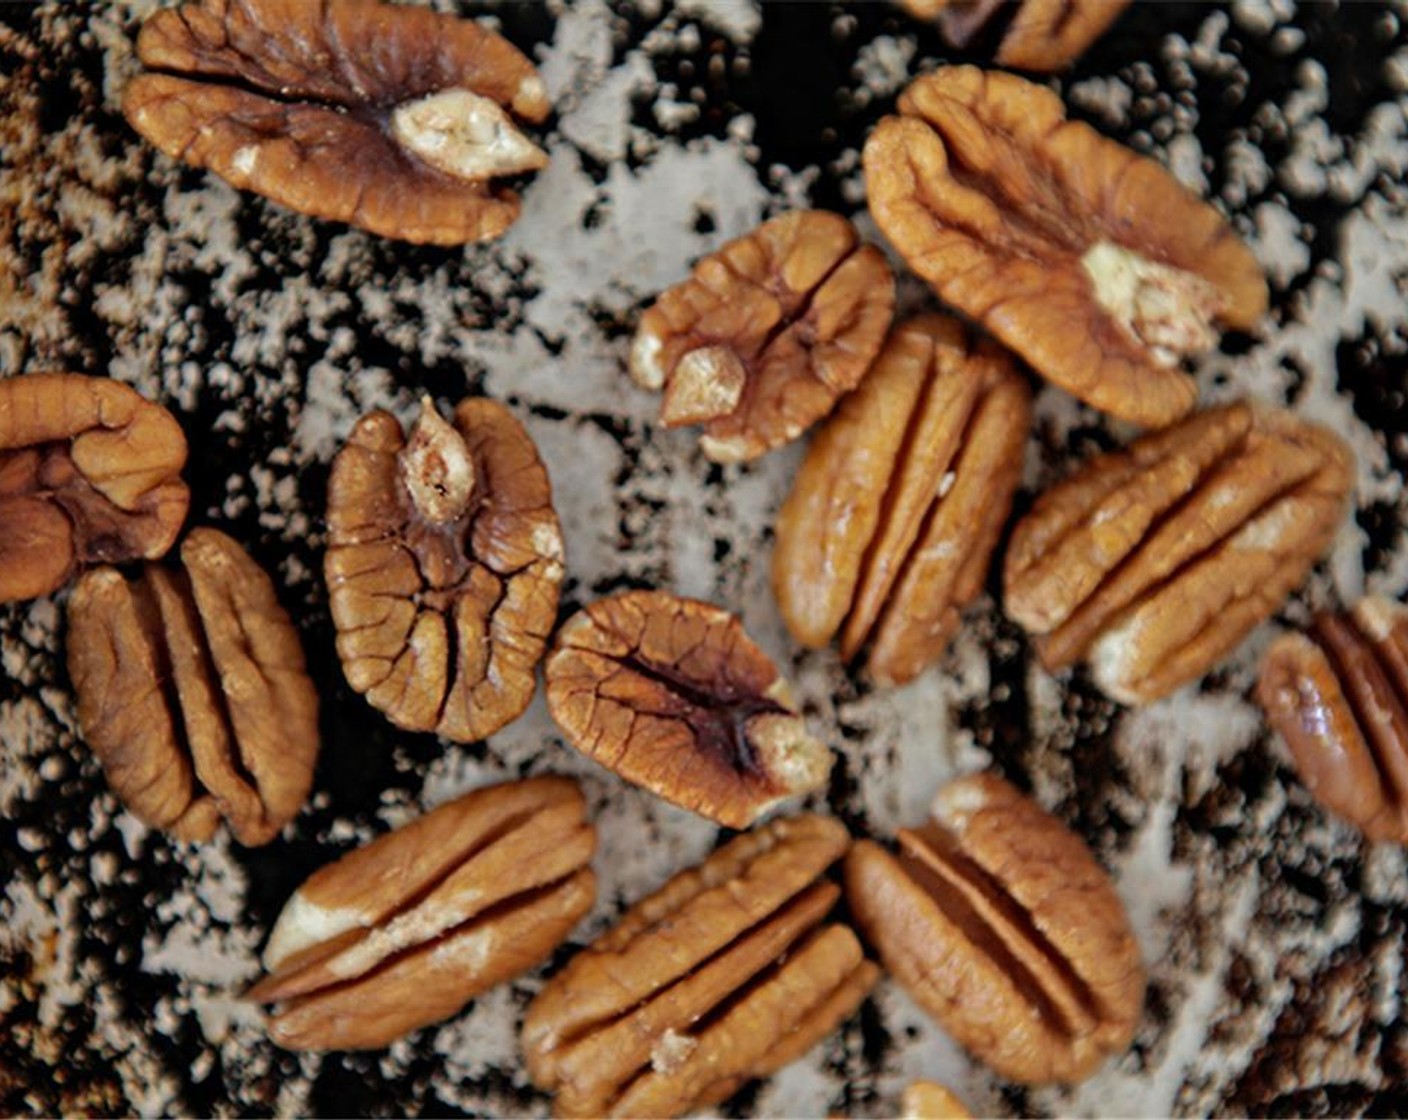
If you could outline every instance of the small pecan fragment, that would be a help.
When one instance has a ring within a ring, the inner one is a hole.
[[[450,802],[320,869],[295,892],[280,914],[263,956],[268,975],[246,995],[251,1001],[283,1004],[268,1025],[273,1040],[285,1048],[303,1050],[379,1048],[412,1030],[451,1017],[476,996],[540,963],[564,940],[595,899],[595,877],[589,865],[597,841],[579,789],[569,778],[542,777],[479,789]]]
[[[1215,324],[1248,329],[1264,314],[1269,294],[1259,265],[1222,217],[1155,163],[1066,118],[1063,105],[1052,92],[1015,77],[966,67],[945,67],[912,83],[899,99],[900,116],[883,119],[866,143],[864,161],[870,210],[889,240],[943,300],[977,320],[1049,380],[1103,411],[1145,425],[1162,427],[1188,412],[1196,398],[1196,383],[1179,368],[1181,360],[1216,343]]]
[[[563,543],[547,476],[528,433],[504,406],[487,399],[466,399],[457,408],[451,425],[427,397],[409,440],[392,414],[377,410],[360,420],[333,464],[328,493],[329,546],[324,566],[339,651],[349,683],[398,726],[466,742],[486,737],[518,717],[533,698],[536,669],[555,619],[563,570]]]
[[[959,49],[967,48],[978,34],[1008,20],[995,57],[998,66],[1042,72],[1053,72],[1066,68],[1083,54],[1110,27],[1129,4],[1128,0],[919,0],[900,0],[901,5],[915,18],[934,21],[948,42]]]
[[[894,311],[894,281],[882,254],[872,246],[861,246],[852,223],[836,214],[798,210],[771,220],[698,262],[689,279],[663,293],[642,316],[631,348],[629,366],[632,377],[645,388],[664,391],[660,421],[667,427],[704,424],[700,444],[707,456],[722,463],[749,460],[794,439],[831,410],[838,397],[855,387],[880,349]]]
[[[860,930],[879,953],[886,968],[945,1030],[1001,1076],[1024,1083],[1073,1082],[1090,1075],[1103,1060],[1129,1046],[1142,1007],[1145,978],[1136,942],[1114,886],[1079,837],[1004,781],[992,775],[974,775],[951,782],[937,794],[930,823],[898,833],[899,858],[871,841],[857,841],[845,863],[846,896]]]
[[[830,750],[809,735],[773,662],[746,636],[738,619],[716,606],[658,591],[630,591],[596,601],[567,622],[559,632],[545,666],[548,708],[570,743],[622,777],[671,802],[732,828],[744,828],[780,801],[817,789],[825,782],[831,766]]]
[[[129,582],[114,568],[95,569],[80,580],[69,603],[68,664],[76,695],[79,725],[117,795],[138,818],[183,840],[207,841],[223,817],[241,843],[254,847],[271,841],[302,807],[310,790],[319,744],[318,697],[306,670],[298,634],[276,599],[272,581],[236,542],[214,529],[195,529],[180,546],[181,572],[147,564],[139,578]]]
[[[777,821],[731,840],[696,868],[678,874],[661,889],[633,906],[617,925],[576,956],[546,984],[526,1013],[522,1039],[529,1075],[537,1085],[556,1094],[555,1113],[562,1116],[673,1116],[723,1101],[749,1080],[770,1075],[826,1036],[859,1006],[877,979],[879,970],[864,958],[854,934],[844,926],[823,924],[841,892],[823,874],[847,849],[850,839],[843,825],[831,818],[807,815]]]
[[[1272,727],[1282,735],[1311,794],[1326,807],[1358,826],[1370,840],[1408,843],[1408,608],[1376,596],[1362,600],[1347,614],[1317,614],[1307,634],[1291,633],[1273,643],[1263,661],[1255,695]]]
[[[416,7],[369,0],[202,0],[156,13],[143,26],[137,45],[139,58],[152,72],[135,77],[125,92],[122,111],[135,129],[167,155],[213,171],[239,189],[250,189],[302,213],[348,223],[379,235],[417,242],[456,244],[498,237],[516,220],[522,207],[515,191],[494,186],[494,179],[543,168],[548,157],[518,131],[513,117],[540,123],[551,108],[532,63],[500,36],[470,21]]]
[[[188,449],[180,426],[168,412],[117,381],[64,373],[37,373],[0,380],[0,603],[33,598],[59,590],[85,566],[160,558],[170,549],[186,516],[190,495],[180,475]]]
[[[1238,403],[1202,411],[1173,427],[1138,440],[1126,450],[1097,456],[1045,493],[1014,530],[1005,562],[1005,606],[1009,616],[1037,635],[1042,662],[1053,671],[1085,657],[1099,686],[1110,696],[1125,703],[1152,702],[1207,671],[1280,606],[1330,544],[1342,518],[1353,479],[1352,454],[1334,434],[1284,411]]]
[[[840,629],[842,656],[852,660],[868,645],[867,672],[880,684],[904,683],[941,655],[959,622],[959,611],[981,591],[990,559],[1021,473],[1023,444],[1030,424],[1029,392],[1004,352],[988,342],[974,342],[956,319],[928,314],[896,328],[872,371],[816,436],[778,519],[772,577],[782,616],[797,641],[814,648],[825,646]]]
[[[939,1083],[925,1080],[918,1080],[907,1086],[902,1097],[902,1120],[969,1120],[971,1114],[951,1091]]]

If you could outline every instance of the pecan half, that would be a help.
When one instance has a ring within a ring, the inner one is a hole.
[[[563,941],[595,900],[595,877],[589,865],[597,840],[578,787],[567,778],[542,777],[479,789],[446,804],[317,871],[293,894],[278,918],[263,956],[269,975],[246,994],[251,1001],[283,1004],[268,1024],[272,1039],[284,1048],[306,1050],[379,1048],[412,1030],[451,1017],[476,996],[540,963]]]
[[[137,76],[124,91],[123,112],[135,129],[161,151],[305,214],[348,223],[379,235],[417,242],[455,244],[498,237],[517,219],[521,206],[516,192],[494,186],[494,179],[545,167],[548,157],[517,130],[513,117],[540,123],[551,110],[544,87],[530,61],[500,36],[472,22],[418,7],[367,0],[203,0],[155,13],[143,26],[137,45],[139,59],[154,72]]]
[[[1371,840],[1408,843],[1408,608],[1378,597],[1361,600],[1349,614],[1317,614],[1307,634],[1293,633],[1278,639],[1265,654],[1255,694],[1271,726],[1281,734],[1290,749],[1298,772],[1314,797],[1332,811],[1357,825]]]
[[[658,591],[632,591],[596,601],[561,627],[545,666],[548,709],[571,744],[624,778],[669,801],[732,828],[744,828],[781,801],[821,787],[831,767],[830,750],[809,735],[773,662],[746,636],[738,619],[716,606]]]
[[[1353,479],[1352,453],[1334,434],[1284,411],[1238,403],[1199,412],[1176,426],[1142,438],[1123,451],[1100,455],[1045,493],[1013,531],[1004,572],[1006,613],[1036,635],[1043,664],[1054,670],[1086,657],[1098,684],[1109,696],[1126,703],[1146,703],[1203,674],[1276,610],[1331,543],[1343,515]]]
[[[879,350],[894,312],[894,281],[882,254],[874,246],[860,246],[854,226],[839,215],[818,211],[796,211],[775,218],[698,262],[689,279],[663,293],[642,316],[630,350],[629,370],[642,387],[664,391],[660,418],[665,427],[704,424],[700,444],[708,458],[722,462],[749,460],[794,439],[831,410],[837,398],[858,383]]]
[[[846,895],[859,929],[878,951],[885,966],[930,1015],[972,1053],[1003,1077],[1026,1083],[1077,1081],[1091,1074],[1101,1062],[1129,1045],[1142,1008],[1145,979],[1138,948],[1115,887],[1080,838],[1005,781],[990,775],[974,775],[951,782],[937,794],[930,823],[898,834],[899,858],[871,841],[858,841],[845,861]]]
[[[298,813],[310,791],[319,742],[317,694],[306,671],[298,633],[276,599],[272,581],[236,542],[214,529],[195,529],[180,546],[181,572],[150,564],[131,582],[113,568],[99,568],[81,578],[68,605],[68,666],[76,694],[79,725],[117,795],[138,818],[183,840],[207,840],[223,817],[242,844],[266,844]]]
[[[186,517],[190,494],[180,476],[188,449],[182,430],[170,413],[117,381],[64,373],[37,373],[0,380],[0,537],[0,603],[48,595],[68,583],[80,569],[91,565],[160,558],[170,549]]]
[[[545,985],[526,1013],[522,1039],[529,1075],[538,1086],[555,1093],[557,1116],[674,1116],[724,1100],[749,1080],[770,1075],[828,1034],[859,1006],[877,979],[879,970],[864,958],[854,934],[844,926],[823,924],[841,892],[823,874],[848,849],[849,835],[835,819],[808,815],[777,821],[730,841],[697,867],[674,876],[663,888],[634,905],[616,926],[579,953]]]
[[[338,648],[349,683],[398,726],[463,741],[482,739],[518,717],[533,697],[536,669],[554,623],[563,573],[563,543],[547,476],[528,433],[504,406],[487,399],[465,399],[456,409],[452,424],[444,421],[428,397],[409,440],[394,416],[379,410],[361,419],[333,463],[328,492],[329,547],[324,564]]]
[[[957,1097],[946,1087],[936,1082],[925,1080],[918,1080],[911,1083],[905,1088],[902,1099],[901,1120],[969,1120],[971,1114]]]
[[[817,434],[778,518],[772,582],[784,621],[798,642],[816,649],[841,631],[841,654],[849,660],[868,645],[867,671],[878,683],[907,682],[941,655],[959,622],[959,611],[981,591],[989,561],[1021,474],[1023,445],[1030,423],[1029,391],[1004,352],[989,342],[974,342],[957,320],[928,314],[896,328],[870,374]]]
[[[977,320],[1049,380],[1105,412],[1145,425],[1163,426],[1189,411],[1196,398],[1196,383],[1178,368],[1182,359],[1216,344],[1215,323],[1248,329],[1265,311],[1269,294],[1260,266],[1221,216],[1153,162],[1099,135],[1084,123],[1067,121],[1057,95],[1015,77],[966,67],[945,67],[912,83],[899,99],[900,117],[884,118],[865,144],[864,163],[870,208],[879,226],[911,266],[943,300]]]
[[[1041,72],[1053,72],[1066,68],[1083,54],[1110,27],[1129,4],[1128,0],[921,0],[900,0],[901,6],[915,18],[934,21],[948,42],[959,49],[966,48],[980,32],[1009,19],[994,59],[999,66]]]

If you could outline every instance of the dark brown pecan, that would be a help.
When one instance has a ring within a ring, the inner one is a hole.
[[[536,669],[556,617],[563,566],[563,542],[547,476],[528,433],[504,406],[484,398],[466,399],[456,408],[453,425],[445,421],[427,397],[409,441],[394,416],[378,410],[360,420],[334,462],[328,490],[329,547],[324,564],[338,648],[350,684],[398,726],[465,742],[484,738],[519,716],[533,697]]]
[[[138,818],[183,840],[209,840],[222,816],[242,843],[252,846],[267,843],[298,813],[310,791],[319,742],[317,695],[306,672],[298,634],[275,597],[272,581],[234,540],[212,529],[195,529],[181,545],[182,572],[148,564],[139,579],[130,582],[113,568],[100,568],[82,577],[69,603],[68,661],[82,734],[97,755],[116,794]]]
[[[549,711],[573,745],[626,779],[670,801],[732,828],[743,828],[780,801],[816,789],[825,782],[832,761],[828,748],[810,736],[792,704],[789,688],[769,658],[747,637],[737,619],[719,607],[659,591],[630,591],[597,601],[570,619],[559,632],[545,667]]]
[[[879,976],[849,928],[823,924],[840,891],[822,876],[850,845],[845,827],[830,817],[804,816],[777,821],[732,840],[698,867],[681,873],[630,909],[619,924],[577,955],[546,984],[525,1015],[522,1043],[533,1082],[555,1093],[555,1114],[562,1116],[673,1116],[721,1102],[749,1080],[769,1075],[813,1046],[858,1007]]]
[[[1145,978],[1137,944],[1114,886],[1081,839],[1003,780],[990,775],[976,775],[951,782],[937,794],[930,823],[899,833],[899,859],[871,841],[856,842],[845,864],[847,898],[859,929],[879,952],[884,965],[945,1030],[1003,1077],[1026,1083],[1077,1081],[1090,1075],[1101,1062],[1129,1045],[1142,1008]]]
[[[1222,217],[1158,165],[1066,117],[1057,95],[1015,77],[966,67],[945,67],[914,82],[899,99],[900,116],[883,119],[866,143],[864,161],[870,210],[886,236],[942,299],[978,321],[1051,381],[1096,407],[1139,424],[1162,426],[1188,412],[1196,398],[1196,383],[1179,368],[1182,359],[1216,344],[1215,323],[1248,329],[1264,314],[1268,296],[1261,268]]]
[[[1010,16],[994,59],[1000,66],[1048,73],[1066,68],[1113,24],[1131,0],[941,0],[900,0],[901,5],[916,18],[934,21],[950,45],[963,49],[992,22],[999,23]]]
[[[906,683],[941,655],[959,621],[959,611],[981,591],[991,555],[1018,484],[1030,415],[1029,392],[1006,354],[990,343],[973,341],[956,319],[928,314],[896,328],[871,372],[815,437],[778,520],[772,576],[779,607],[791,633],[804,645],[821,648],[840,630],[842,655],[849,660],[868,647],[866,670],[880,684]]]
[[[643,387],[664,391],[660,418],[666,426],[705,424],[700,447],[716,461],[749,460],[794,439],[831,410],[838,397],[855,387],[879,350],[893,315],[894,281],[882,255],[873,246],[860,246],[853,225],[837,214],[801,210],[777,217],[698,262],[690,279],[663,293],[641,318],[630,352],[630,374]]]
[[[189,493],[179,474],[186,461],[187,445],[180,426],[168,412],[119,382],[64,373],[38,373],[0,380],[0,540],[0,602],[34,598],[60,589],[84,566],[163,557],[174,542],[188,511]]]
[[[1263,662],[1255,695],[1272,727],[1284,737],[1303,781],[1319,802],[1359,827],[1372,840],[1408,843],[1408,609],[1380,597],[1361,600],[1349,614],[1317,614],[1307,634],[1292,633],[1273,642]]]
[[[351,224],[380,235],[416,242],[455,244],[497,237],[515,221],[521,209],[517,193],[494,185],[494,179],[543,168],[548,158],[516,129],[513,116],[539,123],[551,109],[543,85],[529,61],[504,39],[475,23],[419,7],[366,0],[203,0],[152,15],[140,32],[137,55],[151,71],[131,81],[122,108],[132,126],[165,154],[217,173],[237,188],[250,189],[300,212]]]
[[[1330,544],[1343,517],[1354,474],[1351,453],[1335,435],[1288,412],[1239,403],[1203,411],[1170,428],[1138,440],[1126,450],[1097,456],[1045,493],[1013,531],[1004,573],[1006,613],[1036,635],[1043,663],[1053,670],[1085,657],[1102,689],[1124,703],[1156,700],[1208,670],[1280,606]]]
[[[589,865],[597,840],[578,787],[566,778],[544,777],[478,789],[446,804],[319,870],[294,893],[280,914],[263,957],[270,974],[247,994],[250,1000],[284,1005],[268,1025],[274,1041],[291,1050],[379,1048],[412,1030],[448,1018],[481,993],[543,961],[593,905],[596,881]]]

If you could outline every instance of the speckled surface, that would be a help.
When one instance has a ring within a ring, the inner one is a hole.
[[[763,1116],[888,1115],[914,1075],[944,1080],[978,1112],[999,1115],[1378,1115],[1408,1111],[1405,945],[1408,881],[1402,848],[1372,847],[1314,807],[1247,699],[1258,656],[1278,630],[1319,605],[1408,590],[1408,506],[1401,483],[1408,452],[1408,217],[1402,181],[1408,162],[1408,9],[1372,4],[1294,9],[1288,2],[1137,5],[1059,86],[1076,115],[1165,163],[1227,211],[1269,270],[1274,310],[1256,334],[1230,338],[1198,367],[1205,396],[1281,400],[1339,430],[1359,455],[1357,509],[1304,591],[1204,683],[1137,713],[1103,700],[1081,673],[1051,678],[988,596],[979,602],[946,661],[900,692],[871,692],[848,679],[833,652],[802,653],[786,637],[768,591],[769,526],[799,457],[795,446],[745,468],[709,465],[688,433],[658,430],[653,397],[632,387],[621,366],[635,311],[709,249],[792,204],[863,212],[858,146],[908,76],[946,55],[935,35],[887,5],[689,3],[500,8],[491,14],[539,63],[558,109],[543,136],[554,163],[527,188],[522,221],[499,245],[460,251],[417,249],[291,214],[145,149],[116,111],[146,4],[0,6],[0,375],[57,367],[113,375],[166,402],[192,438],[193,521],[230,530],[274,573],[324,695],[324,747],[311,806],[268,848],[178,846],[123,813],[77,735],[63,662],[61,597],[0,610],[0,1113],[546,1114],[516,1055],[516,1020],[542,977],[533,973],[380,1053],[304,1057],[275,1050],[237,994],[258,972],[257,953],[284,899],[313,867],[464,789],[512,775],[557,771],[581,777],[601,828],[601,897],[578,942],[715,843],[716,829],[622,784],[562,745],[541,704],[486,744],[463,747],[396,732],[344,685],[319,573],[327,464],[358,414],[382,404],[407,417],[422,390],[447,402],[476,391],[507,401],[538,441],[554,483],[569,554],[563,615],[610,589],[654,584],[729,605],[792,677],[815,728],[839,753],[826,804],[857,832],[882,836],[919,817],[944,776],[992,765],[1077,829],[1116,876],[1152,972],[1147,1007],[1132,1050],[1077,1089],[1017,1090],[970,1063],[894,986],[884,983],[857,1019],[794,1067],[733,1099],[726,1113]],[[1020,507],[1079,456],[1127,436],[1052,388],[1040,391]],[[909,281],[904,306],[929,299]]]

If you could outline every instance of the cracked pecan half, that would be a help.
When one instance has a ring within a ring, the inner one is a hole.
[[[1131,0],[931,0],[900,0],[901,6],[916,18],[935,22],[948,42],[959,49],[967,48],[981,32],[985,38],[997,30],[1002,38],[994,59],[999,66],[1041,72],[1053,72],[1066,68],[1083,54],[1120,16]]]
[[[679,873],[662,888],[633,906],[616,926],[577,954],[545,985],[526,1013],[522,1039],[529,1075],[538,1086],[555,1093],[555,1115],[669,1117],[722,1102],[752,1079],[768,1076],[809,1049],[858,1008],[878,977],[878,969],[864,958],[856,937],[846,926],[824,923],[841,891],[823,875],[846,851],[851,838],[836,819],[806,815],[777,821],[733,839],[696,868]]]
[[[663,293],[642,316],[629,354],[630,375],[646,389],[663,390],[661,421],[667,427],[702,424],[701,447],[709,458],[721,462],[748,461],[798,437],[859,382],[881,346],[894,312],[894,280],[881,252],[872,246],[861,246],[852,223],[838,215],[820,211],[794,211],[775,218],[699,261],[689,279]]]
[[[0,539],[0,603],[50,594],[67,584],[81,569],[97,564],[161,558],[173,545],[187,514],[190,494],[180,476],[188,447],[181,428],[169,412],[117,381],[64,373],[37,373],[0,380]]]
[[[283,1005],[268,1023],[273,1040],[289,1050],[377,1049],[413,1030],[451,1017],[478,995],[545,960],[595,901],[595,877],[589,865],[597,841],[579,789],[569,778],[542,777],[477,789],[354,851],[316,872],[293,894],[279,916],[262,958],[269,974],[246,995],[249,1000]]]
[[[476,23],[414,6],[366,0],[205,0],[154,13],[138,35],[137,54],[148,70],[128,84],[122,110],[135,129],[165,154],[198,167],[208,168],[237,188],[253,190],[296,211],[353,225],[384,237],[448,245],[499,237],[517,218],[522,207],[517,194],[493,181],[546,166],[547,157],[516,128],[514,117],[540,123],[550,111],[545,89],[530,61],[504,39]]]
[[[991,556],[1021,473],[1023,448],[1030,421],[1030,393],[1005,353],[989,342],[975,342],[955,319],[927,314],[895,329],[871,372],[816,435],[778,520],[771,581],[783,617],[795,639],[812,648],[824,647],[840,630],[842,654],[848,661],[867,649],[866,672],[880,684],[906,683],[941,655],[959,622],[959,611],[981,591]]]
[[[1163,426],[1185,414],[1196,401],[1196,382],[1179,368],[1183,359],[1212,347],[1218,339],[1214,324],[1248,329],[1265,313],[1268,297],[1264,276],[1255,259],[1216,210],[1193,195],[1157,163],[1101,136],[1084,123],[1068,121],[1059,97],[1018,77],[966,67],[945,67],[912,83],[898,100],[901,116],[884,118],[866,142],[864,162],[869,204],[876,222],[913,269],[948,303],[979,322],[1045,377],[1098,409],[1143,425]]]
[[[904,1090],[901,1107],[901,1120],[970,1120],[971,1114],[957,1097],[946,1087],[936,1082],[925,1080],[918,1080],[909,1084]]]
[[[1320,803],[1360,828],[1370,840],[1408,843],[1408,608],[1375,596],[1360,601],[1350,613],[1318,613],[1307,632],[1287,634],[1273,643],[1264,657],[1255,695],[1271,726],[1283,736],[1305,785]]]
[[[504,406],[482,397],[462,400],[449,424],[427,397],[409,440],[392,414],[378,410],[360,420],[333,464],[328,493],[329,546],[324,566],[339,651],[349,683],[398,726],[465,742],[484,738],[520,716],[536,687],[535,672],[555,620],[563,571],[563,542],[546,472],[528,433]]]
[[[276,598],[272,581],[236,542],[217,530],[195,529],[182,542],[180,571],[150,564],[131,582],[111,567],[88,572],[76,586],[68,607],[68,666],[76,695],[79,726],[116,794],[138,818],[183,840],[208,840],[223,817],[241,843],[252,846],[268,843],[301,810],[310,790],[319,746],[318,697],[307,673],[298,633]]]
[[[1146,981],[1137,945],[1115,887],[1081,839],[1006,782],[989,774],[956,779],[938,792],[928,824],[898,832],[898,858],[876,843],[858,840],[845,861],[846,896],[856,922],[889,971],[945,1030],[1001,1076],[1024,1083],[1073,1082],[1089,1076],[1103,1060],[1128,1047],[1141,1012]]]
[[[767,655],[748,638],[736,617],[713,605],[659,591],[631,591],[601,599],[579,612],[561,628],[545,665],[547,700],[550,713],[571,744],[619,775],[669,801],[732,828],[744,828],[781,801],[822,787],[831,767],[830,750],[809,735],[792,702],[789,687]]]
[[[1123,451],[1099,455],[1045,493],[1012,532],[1004,574],[1006,614],[1036,635],[1042,662],[1052,671],[1086,658],[1098,685],[1122,703],[1152,702],[1206,672],[1281,605],[1331,543],[1344,514],[1353,479],[1352,453],[1334,434],[1284,411],[1238,403],[1202,411],[1173,427],[1142,438]]]

